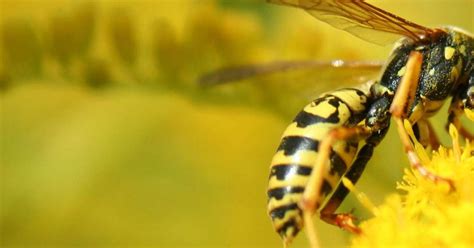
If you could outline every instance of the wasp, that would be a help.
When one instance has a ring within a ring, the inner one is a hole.
[[[405,127],[406,123],[412,126],[416,136],[423,145],[435,148],[440,144],[428,118],[436,114],[447,100],[451,99],[447,123],[455,126],[464,137],[472,140],[474,136],[462,125],[460,118],[464,113],[470,121],[474,121],[474,36],[459,28],[453,27],[428,28],[409,21],[381,9],[362,0],[268,0],[268,2],[302,9],[320,20],[368,41],[378,43],[386,42],[388,36],[399,38],[389,57],[381,69],[380,77],[370,80],[356,87],[339,89],[322,95],[307,105],[294,119],[284,132],[281,142],[271,162],[268,189],[268,211],[276,231],[287,246],[304,227],[311,246],[319,247],[311,217],[317,213],[323,221],[354,233],[362,232],[355,224],[353,214],[335,212],[350,191],[341,183],[341,178],[345,177],[355,184],[362,174],[376,147],[385,136],[393,118],[410,165],[429,181],[447,183],[452,191],[456,188],[450,179],[439,176],[426,169],[421,163],[415,152]],[[279,70],[308,65],[299,63],[289,64],[282,63],[258,68],[249,67],[228,69],[209,76],[204,80],[215,83]],[[331,65],[338,67],[341,63]]]

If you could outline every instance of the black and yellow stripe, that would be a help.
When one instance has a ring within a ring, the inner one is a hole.
[[[317,157],[319,144],[334,128],[346,126],[348,127],[356,125],[364,118],[369,92],[364,88],[342,89],[320,97],[305,107],[296,117],[283,134],[282,140],[272,161],[267,194],[268,198],[268,211],[276,230],[286,242],[290,242],[301,229],[303,225],[302,210],[297,206],[303,194]],[[358,142],[338,141],[332,147],[330,158],[330,166],[328,171],[324,174],[318,205],[319,207],[323,201],[337,186],[341,178],[349,168],[356,155],[358,147]]]

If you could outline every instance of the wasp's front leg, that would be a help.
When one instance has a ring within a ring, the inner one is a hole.
[[[403,77],[395,95],[391,106],[390,111],[396,123],[398,132],[408,158],[410,164],[414,168],[424,177],[434,182],[445,182],[450,185],[450,190],[454,190],[454,183],[449,179],[441,177],[431,172],[424,166],[422,164],[418,156],[414,150],[412,143],[406,130],[404,119],[407,118],[407,112],[413,102],[414,95],[415,95],[422,65],[422,55],[418,52],[412,52],[408,60],[406,67],[406,73]]]

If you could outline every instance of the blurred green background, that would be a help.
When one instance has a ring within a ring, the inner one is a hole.
[[[322,92],[350,82],[357,72],[321,71],[284,73],[209,89],[198,88],[196,81],[199,76],[222,66],[258,63],[278,60],[325,59],[385,59],[391,48],[373,45],[317,21],[302,11],[268,4],[255,0],[240,1],[220,0],[90,1],[56,0],[30,1],[0,0],[0,140],[1,144],[0,177],[0,246],[5,247],[104,247],[128,246],[173,247],[280,247],[281,243],[266,214],[266,190],[268,166],[285,127],[304,104]],[[421,24],[430,26],[455,25],[474,31],[474,8],[472,0],[400,0],[374,1],[377,5]],[[394,190],[406,162],[394,128],[377,151],[358,187],[377,203]],[[324,247],[339,247],[348,244],[349,235],[334,227],[317,222]],[[356,210],[356,215],[367,219],[367,212],[351,195],[340,211]],[[434,121],[446,144],[446,136],[442,130],[446,114],[442,113]],[[306,239],[301,235],[292,247],[307,247]],[[301,91],[301,85],[315,85],[308,91]]]

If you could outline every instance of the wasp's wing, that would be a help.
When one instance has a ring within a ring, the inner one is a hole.
[[[235,66],[222,68],[206,74],[201,77],[198,81],[201,86],[209,86],[238,81],[268,74],[292,71],[301,70],[313,70],[316,72],[321,72],[325,70],[336,70],[340,69],[341,71],[349,69],[358,70],[380,71],[384,63],[383,61],[357,61],[337,60],[329,61],[309,60],[307,61],[277,61],[265,64]]]
[[[324,92],[346,87],[353,87],[377,77],[383,65],[383,62],[369,61],[348,61],[336,60],[334,61],[295,61],[275,62],[267,64],[231,67],[212,72],[201,78],[200,85],[208,87],[203,93],[208,97],[213,96],[221,99],[221,103],[227,101],[243,103],[249,102],[253,105],[264,106],[268,109],[286,118],[290,118],[304,106]],[[242,82],[236,83],[236,79]]]
[[[372,5],[362,0],[267,0],[268,2],[300,8],[305,10],[315,17],[335,27],[346,31],[365,40],[378,44],[384,45],[402,36],[408,37],[414,41],[419,41],[434,36],[441,31],[437,29],[431,29],[414,23],[397,16]]]

